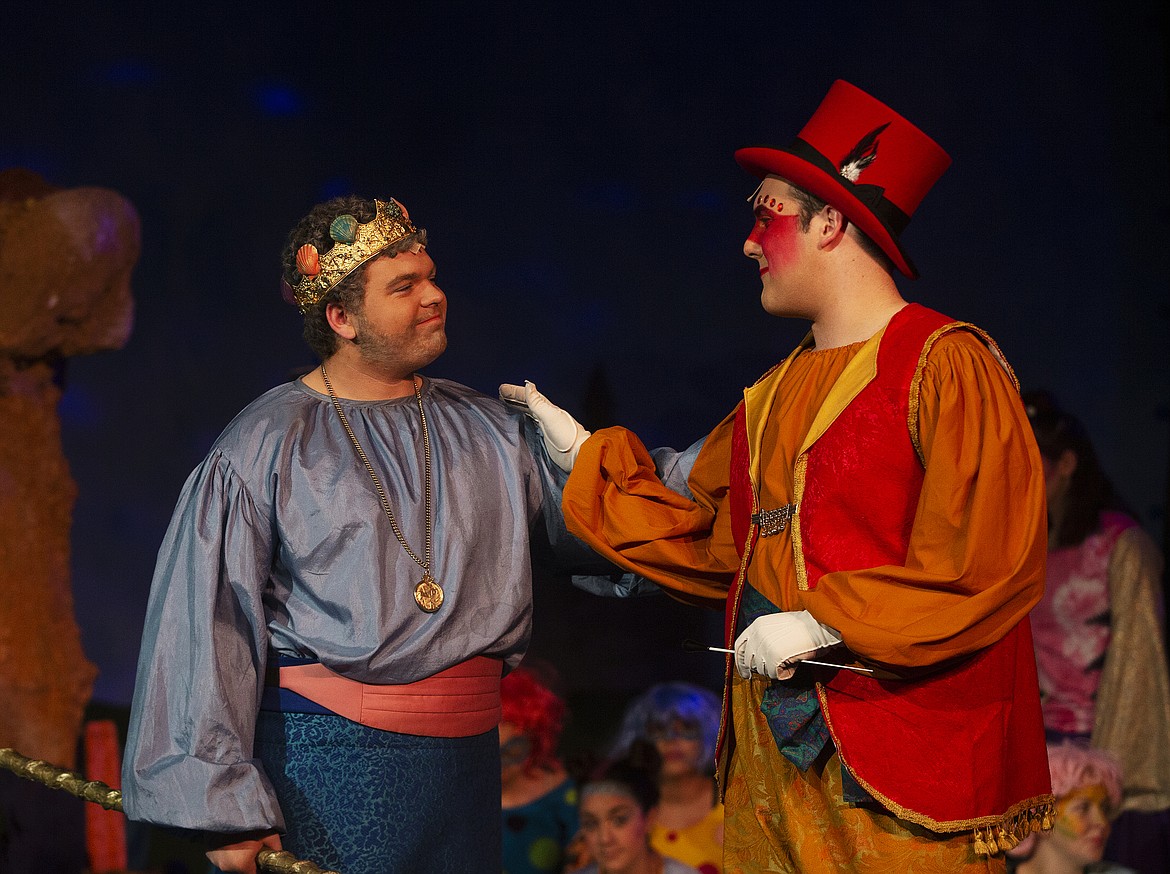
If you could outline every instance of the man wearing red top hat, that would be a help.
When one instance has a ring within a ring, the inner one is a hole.
[[[501,387],[502,395],[527,402],[553,460],[571,472],[563,497],[569,529],[620,565],[652,579],[680,599],[726,608],[727,688],[717,772],[726,807],[725,871],[1002,871],[1004,852],[1033,830],[1049,827],[1053,811],[1028,614],[1043,593],[1045,511],[1042,469],[1012,372],[993,340],[979,329],[902,299],[893,274],[918,275],[899,238],[919,202],[951,161],[938,145],[897,113],[847,82],[837,81],[792,146],[739,150],[736,161],[762,181],[752,199],[755,221],[743,251],[760,266],[762,305],[770,314],[811,320],[811,333],[789,357],[762,377],[704,442],[688,478],[689,498],[661,485],[652,459],[635,435],[617,427],[590,434],[531,387]]]

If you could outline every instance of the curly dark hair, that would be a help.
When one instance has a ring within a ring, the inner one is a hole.
[[[590,784],[605,783],[615,783],[626,789],[630,796],[634,798],[644,813],[657,806],[660,796],[658,777],[661,767],[661,756],[653,743],[643,738],[636,738],[622,757],[602,763],[585,782],[583,791],[587,791]]]
[[[1101,511],[1106,510],[1129,512],[1104,471],[1085,428],[1077,418],[1060,407],[1054,397],[1046,390],[1032,390],[1023,394],[1022,399],[1041,455],[1050,461],[1058,461],[1065,451],[1072,451],[1078,462],[1069,482],[1064,511],[1055,540],[1058,547],[1079,545],[1098,528]]]
[[[323,256],[335,244],[329,234],[330,224],[340,215],[351,214],[362,224],[370,221],[376,216],[376,206],[373,199],[349,195],[335,198],[316,205],[296,225],[290,233],[282,254],[282,271],[284,280],[292,287],[302,278],[296,267],[296,253],[304,244],[312,244]],[[303,336],[310,348],[324,361],[337,350],[340,339],[330,326],[325,316],[327,304],[335,303],[356,314],[361,314],[364,299],[367,262],[349,275],[305,312]],[[426,229],[418,228],[416,233],[383,250],[381,254],[391,257],[411,249],[417,244],[427,245]]]

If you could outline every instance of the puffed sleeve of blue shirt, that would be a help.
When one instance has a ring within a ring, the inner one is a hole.
[[[160,550],[147,609],[123,770],[124,812],[132,819],[209,832],[225,833],[284,828],[283,818],[270,783],[252,752],[257,710],[264,679],[268,637],[262,600],[273,558],[273,525],[270,512],[257,504],[222,453],[214,450],[187,480]]]

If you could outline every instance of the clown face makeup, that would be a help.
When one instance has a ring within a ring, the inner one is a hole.
[[[761,301],[765,310],[774,315],[787,316],[809,315],[796,302],[802,286],[802,276],[810,250],[814,245],[806,228],[802,227],[798,202],[792,196],[788,183],[775,177],[768,177],[761,184],[752,202],[755,219],[752,229],[744,245],[744,254],[758,262],[762,285]]]
[[[798,210],[790,200],[786,206],[783,192],[778,191],[777,180],[766,180],[757,191],[753,204],[755,223],[747,241],[758,246],[762,254],[760,274],[765,276],[773,265],[779,269],[790,264],[795,253],[798,234],[802,232]]]
[[[501,767],[506,767],[522,765],[527,761],[532,751],[532,742],[526,735],[517,735],[500,744]]]
[[[501,772],[501,783],[505,789],[516,784],[522,777],[533,747],[531,738],[521,732],[511,723],[501,722],[499,729]]]
[[[1057,815],[1052,832],[1044,838],[1045,850],[1064,859],[1077,866],[1089,865],[1101,860],[1110,829],[1110,823],[1113,812],[1111,803],[1105,787],[1099,784],[1080,787],[1062,797],[1057,804]]]
[[[799,216],[790,214],[781,214],[777,211],[761,210],[757,215],[757,227],[760,228],[759,241],[764,258],[761,267],[761,276],[773,269],[783,270],[792,265],[799,251],[801,230]]]
[[[692,722],[679,719],[673,719],[666,723],[651,721],[646,728],[646,737],[654,743],[662,759],[661,770],[661,778],[668,778],[688,775],[700,771],[705,765],[703,753],[704,749],[701,732],[698,725]]]

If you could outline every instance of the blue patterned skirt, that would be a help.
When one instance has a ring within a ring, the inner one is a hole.
[[[477,874],[501,871],[500,780],[498,733],[494,730],[468,738],[419,737],[369,728],[335,715],[260,711],[254,750],[272,782],[287,824],[282,846],[298,857],[345,874]]]

